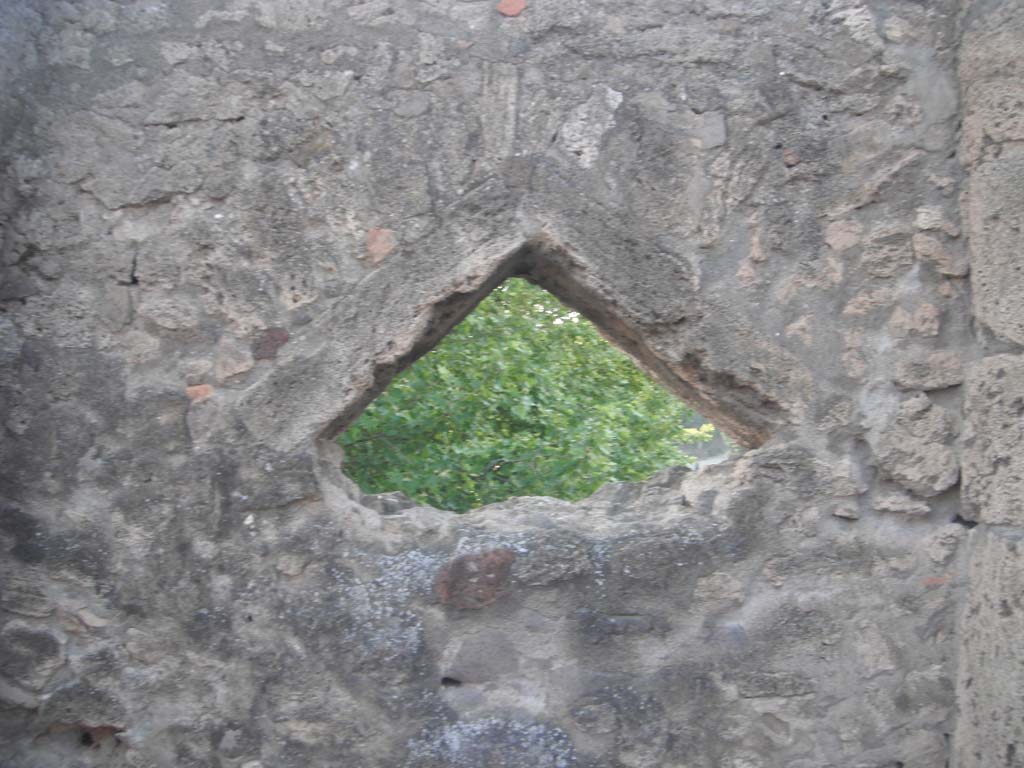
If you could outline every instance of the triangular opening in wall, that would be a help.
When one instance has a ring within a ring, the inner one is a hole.
[[[400,492],[420,503],[459,512],[516,496],[551,496],[571,501],[586,497],[606,482],[641,480],[668,466],[710,463],[728,455],[730,447],[712,425],[637,367],[631,358],[607,341],[590,321],[543,289],[517,277],[502,282],[430,352],[395,377],[338,439],[345,452],[344,470],[368,494]]]

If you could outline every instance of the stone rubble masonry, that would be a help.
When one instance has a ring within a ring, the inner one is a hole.
[[[1024,5],[1010,0],[701,0],[430,0],[224,0],[215,4],[150,0],[19,0],[0,3],[0,765],[22,768],[292,768],[330,764],[374,768],[650,768],[1022,768],[1022,487],[1024,126]],[[491,290],[512,275],[524,275],[583,313],[652,375],[728,432],[747,453],[696,471],[669,467],[643,483],[610,483],[582,502],[515,498],[459,517],[392,493],[367,497],[346,476],[336,437],[399,372],[432,347]]]
[[[933,404],[925,394],[919,393],[900,404],[894,419],[881,433],[873,445],[882,473],[922,497],[934,496],[952,487],[959,480],[959,463],[955,450],[950,446],[953,436],[953,423],[951,417],[940,407]]]

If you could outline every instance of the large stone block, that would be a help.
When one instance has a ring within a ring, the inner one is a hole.
[[[957,690],[960,710],[956,739],[957,768],[1021,768],[1024,764],[1024,645],[1020,642],[1024,633],[1024,534],[979,528],[973,533],[969,571],[970,584],[967,602],[960,621],[960,665]]]
[[[997,160],[984,162],[975,169],[971,177],[968,207],[972,285],[975,316],[1000,338],[1024,344],[1024,304],[1019,299],[1024,293],[1024,264],[1020,258],[1024,246],[1024,186],[1019,182],[1024,175],[1024,147],[1006,146]]]
[[[962,466],[966,505],[965,514],[986,523],[1024,525],[1024,457],[1021,452],[1024,438],[1024,357],[1006,354],[989,357],[979,363],[968,373],[965,408],[966,422]]]
[[[999,143],[1024,140],[1024,85],[1019,78],[1007,78],[977,83],[969,88],[964,123],[964,145],[969,159],[975,160],[982,154],[987,141]]]

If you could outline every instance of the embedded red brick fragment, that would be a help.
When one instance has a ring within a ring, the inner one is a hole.
[[[440,602],[447,606],[462,609],[480,609],[494,602],[507,589],[511,576],[511,568],[516,558],[515,553],[504,547],[479,553],[463,555],[454,559],[439,572],[435,584],[435,591]]]
[[[262,360],[275,358],[279,349],[289,340],[290,336],[287,329],[275,327],[264,330],[253,342],[251,347],[254,360]]]
[[[397,246],[397,242],[395,234],[392,230],[384,228],[373,228],[367,231],[367,240],[366,244],[367,256],[371,264],[376,265],[393,252]]]
[[[520,15],[527,6],[526,0],[501,0],[496,7],[499,13],[508,17],[515,17]]]
[[[208,384],[201,384],[186,387],[186,394],[192,402],[198,403],[210,398],[214,392],[214,388]]]

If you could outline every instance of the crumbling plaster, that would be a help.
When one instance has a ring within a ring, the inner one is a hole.
[[[14,766],[428,767],[1019,768],[1023,763],[1020,419],[1024,385],[1020,250],[1024,8],[1009,0],[755,0],[481,1],[182,0],[0,3],[0,221],[3,225],[0,393],[4,421],[0,575],[0,762]],[[345,477],[333,434],[506,276],[523,273],[582,310],[642,365],[755,449],[702,471],[666,470],[645,483],[609,486],[580,503],[519,498],[462,516],[364,495]]]

